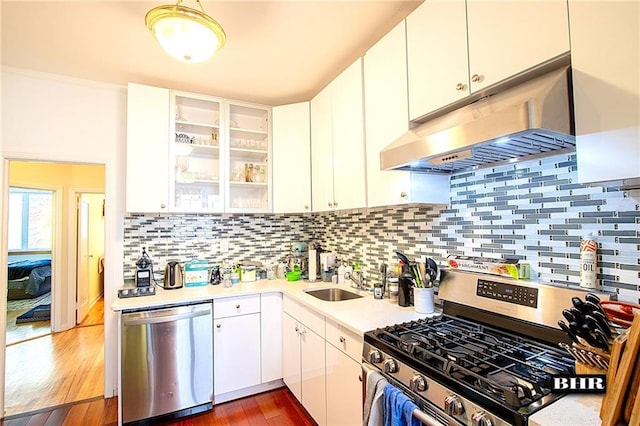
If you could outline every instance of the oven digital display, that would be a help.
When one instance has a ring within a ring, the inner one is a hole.
[[[486,280],[478,278],[476,295],[483,297],[520,305],[537,308],[538,304],[538,289],[517,285]]]

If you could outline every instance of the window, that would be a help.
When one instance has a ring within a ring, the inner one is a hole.
[[[11,187],[9,195],[8,238],[8,251],[32,251],[51,250],[52,240],[52,211],[53,191],[37,190]]]

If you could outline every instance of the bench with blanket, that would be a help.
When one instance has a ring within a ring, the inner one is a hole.
[[[36,297],[51,291],[51,259],[42,259],[38,260],[25,260],[8,263],[8,300],[31,298]]]

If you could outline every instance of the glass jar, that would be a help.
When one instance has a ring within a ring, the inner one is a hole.
[[[252,163],[245,163],[245,182],[252,182],[253,176],[253,171],[254,167]]]

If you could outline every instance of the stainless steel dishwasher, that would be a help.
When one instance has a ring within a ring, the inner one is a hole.
[[[122,411],[122,422],[127,423],[160,417],[178,417],[211,409],[213,401],[213,347],[212,324],[212,303],[201,303],[185,306],[163,307],[158,309],[137,311],[124,311],[122,315],[121,368],[121,387],[120,396]]]

